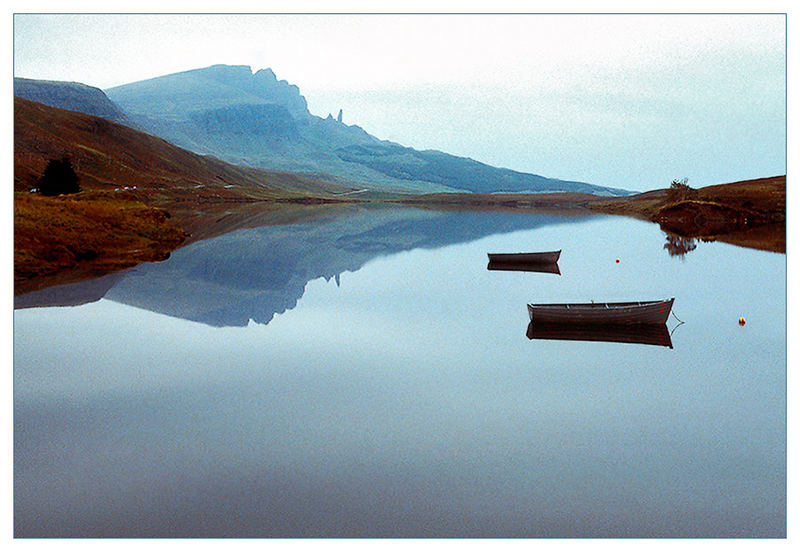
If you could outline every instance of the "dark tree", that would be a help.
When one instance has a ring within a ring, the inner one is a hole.
[[[73,168],[69,158],[65,157],[59,160],[50,160],[47,165],[42,176],[39,181],[39,190],[43,195],[52,196],[75,193],[80,191],[79,181],[78,177]]]

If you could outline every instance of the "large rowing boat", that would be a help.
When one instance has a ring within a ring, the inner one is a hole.
[[[578,322],[596,324],[665,324],[671,311],[674,297],[666,300],[610,303],[599,303],[527,304],[528,311],[532,323],[546,323],[553,324]]]

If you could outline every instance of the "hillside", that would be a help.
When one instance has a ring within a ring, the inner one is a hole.
[[[306,101],[297,87],[277,78],[269,68],[252,73],[249,66],[215,66],[172,74],[107,89],[106,94],[123,109],[138,128],[198,153],[209,154],[232,163],[293,172],[350,183],[373,191],[401,193],[469,192],[545,192],[549,191],[582,192],[603,195],[628,195],[626,191],[579,182],[565,181],[493,167],[474,160],[436,151],[419,151],[376,138],[358,126],[345,124],[338,118],[321,118],[309,113]]]
[[[295,199],[346,192],[352,189],[320,180],[289,174],[232,165],[211,157],[201,156],[175,146],[163,140],[101,118],[54,108],[15,97],[14,109],[14,191],[25,191],[35,188],[48,160],[70,157],[84,189],[113,191],[127,189],[144,202],[173,206],[178,202],[198,204],[223,201]]]

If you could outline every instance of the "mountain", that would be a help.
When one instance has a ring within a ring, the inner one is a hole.
[[[627,191],[572,181],[566,181],[494,167],[473,160],[436,151],[419,151],[376,138],[358,126],[341,123],[341,117],[322,118],[311,114],[298,87],[276,77],[271,69],[263,69],[252,73],[249,66],[216,65],[209,67],[172,74],[107,89],[105,94],[120,107],[137,127],[197,153],[213,155],[232,163],[301,173],[356,184],[370,190],[409,193],[458,192],[514,192],[577,191],[602,195],[628,195]]]
[[[122,105],[127,112],[136,115],[149,114],[172,120],[183,120],[186,115],[226,106],[244,104],[273,104],[282,106],[295,119],[301,120],[309,117],[306,100],[301,96],[298,88],[283,81],[278,81],[274,73],[269,69],[260,70],[253,74],[249,66],[216,65],[207,68],[181,72],[123,85],[105,90],[108,96]]]
[[[36,80],[23,78],[14,78],[14,96],[44,104],[49,106],[92,115],[122,124],[130,125],[131,123],[119,107],[110,100],[102,90],[81,83],[69,82]]]
[[[337,148],[349,145],[381,142],[356,126],[348,126],[330,118],[324,119],[310,115],[305,100],[297,87],[279,80],[269,68],[252,73],[249,66],[216,66],[167,75],[108,89],[105,93],[125,111],[139,129],[201,154],[213,155],[231,163],[298,173],[392,191],[408,192],[447,191],[446,188],[389,177],[362,165],[341,160],[335,152]]]
[[[211,157],[202,156],[180,148],[164,140],[102,118],[57,108],[15,97],[14,104],[14,190],[25,191],[35,187],[49,160],[69,157],[79,177],[82,188],[89,190],[134,190],[138,198],[150,203],[166,202],[172,207],[181,202],[190,204],[218,202],[222,199],[237,201],[252,199],[298,199],[353,190],[322,181],[291,174],[233,165]]]

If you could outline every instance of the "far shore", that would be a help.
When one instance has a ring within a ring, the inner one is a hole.
[[[777,252],[785,253],[786,191],[786,176],[782,175],[686,190],[682,195],[665,188],[623,197],[606,197],[587,194],[558,193],[536,194],[433,194],[398,200],[403,204],[440,209],[463,209],[500,211],[553,210],[626,216],[656,223],[667,233],[684,238],[693,238],[709,241],[728,241],[737,245]]]
[[[746,247],[785,253],[786,176],[777,176],[689,190],[679,197],[667,188],[624,197],[607,197],[570,193],[520,194],[494,194],[456,193],[370,198],[361,197],[335,198],[330,196],[278,198],[257,201],[252,198],[236,198],[215,202],[159,201],[157,208],[129,193],[93,192],[50,198],[26,192],[15,192],[15,295],[99,276],[146,262],[167,258],[170,252],[184,244],[220,235],[241,228],[269,224],[284,224],[314,218],[334,205],[395,204],[439,210],[587,213],[627,216],[658,223],[665,232],[684,238],[724,241]]]

